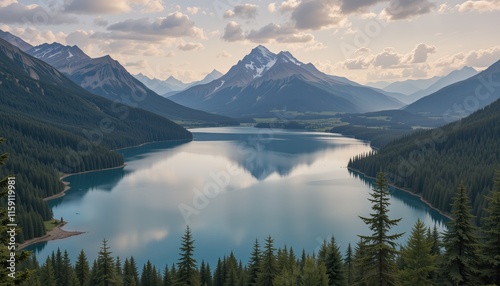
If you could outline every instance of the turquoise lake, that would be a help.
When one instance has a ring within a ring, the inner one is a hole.
[[[165,265],[177,262],[181,238],[188,223],[191,228],[195,242],[195,257],[200,265],[202,259],[209,262],[214,270],[218,258],[233,252],[244,264],[248,261],[253,243],[257,239],[262,243],[269,234],[274,238],[275,247],[292,247],[297,254],[305,249],[307,253],[317,252],[323,240],[334,235],[344,253],[349,241],[354,247],[360,234],[369,234],[369,230],[358,216],[369,216],[372,207],[367,199],[371,190],[370,181],[352,173],[346,168],[349,158],[371,150],[368,143],[336,134],[241,127],[192,129],[194,140],[186,143],[156,143],[120,150],[126,161],[125,168],[94,172],[66,177],[71,187],[64,197],[50,201],[55,218],[63,217],[68,223],[64,229],[87,232],[81,235],[34,245],[28,248],[35,252],[41,261],[59,248],[68,251],[73,263],[81,249],[85,250],[90,262],[96,258],[103,239],[107,239],[113,256],[120,256],[122,261],[133,255],[140,271],[147,259],[162,270]],[[390,218],[403,218],[394,232],[406,232],[399,242],[404,243],[417,219],[421,219],[427,225],[442,230],[446,218],[427,206],[416,197],[402,191],[391,189]]]

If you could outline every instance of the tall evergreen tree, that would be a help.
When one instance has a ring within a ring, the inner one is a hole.
[[[257,276],[257,285],[262,286],[272,286],[272,282],[277,272],[276,265],[276,260],[274,252],[275,250],[274,245],[274,240],[269,235],[265,242],[265,246],[260,265],[260,270]]]
[[[212,278],[211,271],[209,265],[204,262],[204,260],[203,259],[201,264],[200,271],[200,285],[204,286],[204,285],[208,286],[212,286]]]
[[[196,261],[193,257],[194,253],[194,241],[189,226],[187,226],[185,233],[182,239],[180,250],[180,256],[179,260],[177,264],[177,280],[180,285],[199,285],[199,279],[197,271]]]
[[[90,285],[99,285],[98,282],[98,274],[99,268],[97,260],[94,260],[92,264],[91,270],[90,273]]]
[[[251,254],[250,260],[248,264],[248,281],[247,285],[250,286],[255,285],[257,282],[257,276],[260,271],[260,267],[261,255],[260,246],[257,238],[254,243],[253,248]]]
[[[483,271],[488,283],[500,285],[500,169],[495,172],[493,189],[487,199],[488,204],[485,210],[485,217],[483,222],[484,242],[483,252],[484,260],[484,267],[482,267]]]
[[[116,275],[115,268],[114,260],[109,249],[110,248],[107,244],[107,240],[103,239],[102,245],[99,252],[97,263],[97,273],[96,279],[97,285],[102,286],[112,286],[117,284],[118,282]]]
[[[88,261],[85,252],[81,250],[77,259],[77,261],[75,265],[75,272],[79,286],[89,286],[90,280],[90,271]]]
[[[73,270],[69,256],[67,250],[65,250],[62,259],[62,263],[60,267],[60,274],[59,285],[71,286],[72,285],[73,275],[74,270]]]
[[[40,269],[40,281],[42,285],[47,286],[56,286],[56,278],[54,270],[51,259],[48,256],[45,263]],[[8,280],[4,280],[2,281],[6,281]],[[8,285],[10,284],[5,284]]]
[[[371,192],[369,200],[372,204],[373,213],[370,214],[370,217],[360,217],[369,227],[373,233],[369,236],[360,236],[366,243],[366,255],[365,259],[371,261],[371,266],[364,279],[371,285],[395,285],[396,281],[395,269],[396,271],[395,257],[398,252],[396,249],[396,240],[402,236],[402,233],[392,234],[388,234],[392,227],[396,226],[401,219],[390,219],[388,215],[390,202],[389,203],[390,195],[388,191],[388,185],[384,172],[379,172],[377,175],[373,192]]]
[[[339,247],[334,239],[333,235],[327,249],[325,266],[329,281],[328,285],[336,286],[340,286],[345,285],[345,276],[341,253]]]
[[[354,260],[352,248],[350,243],[349,242],[346,252],[346,254],[344,262],[344,266],[346,275],[346,279],[347,285],[352,285],[353,283],[353,258]]]
[[[273,286],[296,286],[298,281],[300,281],[299,277],[300,273],[297,265],[292,265],[291,268],[283,268],[279,274],[274,277],[273,282]]]
[[[460,184],[458,191],[454,198],[451,213],[453,220],[450,220],[447,225],[448,227],[444,234],[443,239],[444,252],[442,258],[442,262],[440,266],[440,276],[444,279],[443,283],[449,283],[453,285],[479,285],[479,271],[478,267],[479,263],[479,241],[476,236],[478,231],[473,222],[473,217],[471,210],[469,197],[463,184]]]
[[[169,269],[168,264],[165,267],[164,271],[163,276],[162,286],[173,286],[174,284],[174,278],[172,274]]]
[[[407,285],[422,286],[431,285],[431,274],[435,268],[436,257],[432,253],[432,242],[427,239],[425,231],[425,225],[418,219],[407,242],[406,246],[401,253],[401,257],[404,265],[403,269],[399,271],[400,278],[403,285]]]

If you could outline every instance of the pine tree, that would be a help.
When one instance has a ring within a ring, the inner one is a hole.
[[[276,259],[274,253],[275,249],[273,245],[274,241],[269,235],[265,242],[265,248],[262,257],[260,265],[260,270],[257,276],[257,285],[262,286],[272,286],[272,282],[275,276],[277,271],[276,266]]]
[[[19,285],[29,280],[33,272],[29,270],[19,271],[15,270],[15,277],[9,276],[11,273],[8,267],[10,267],[11,252],[15,250],[10,244],[10,234],[7,232],[13,229],[7,226],[8,224],[12,223],[9,219],[7,213],[7,209],[4,204],[0,204],[0,276],[0,280],[5,286],[14,285]],[[9,182],[8,177],[0,179],[0,200],[2,200],[8,195],[9,189]],[[31,252],[25,251],[17,251],[15,254],[16,265],[28,260]],[[4,153],[0,153],[0,166],[5,164],[9,154]],[[13,230],[18,234],[22,231],[18,228]],[[4,138],[0,138],[0,144],[4,142]],[[10,185],[15,188],[15,183]],[[10,191],[15,191],[16,189]],[[16,195],[17,199],[18,195]]]
[[[404,265],[403,269],[399,271],[400,278],[403,285],[409,285],[420,286],[431,285],[431,274],[435,268],[435,255],[432,254],[432,244],[425,235],[425,225],[418,219],[409,238],[406,246],[401,253],[401,258]]]
[[[396,240],[403,235],[402,233],[392,234],[388,234],[392,227],[396,226],[401,219],[390,219],[388,215],[390,205],[389,200],[388,184],[384,172],[378,172],[375,183],[375,187],[370,195],[371,197],[369,200],[372,204],[373,213],[368,218],[364,217],[360,217],[369,227],[372,232],[372,236],[360,236],[366,243],[365,258],[371,262],[368,270],[364,279],[371,285],[394,285],[396,282],[395,269],[396,271],[395,257],[398,252],[396,249]]]
[[[353,254],[351,244],[349,243],[347,248],[346,253],[344,264],[345,271],[346,275],[347,285],[352,285],[353,283]]]
[[[250,286],[255,285],[256,282],[257,284],[257,276],[260,271],[260,267],[261,255],[260,246],[257,238],[254,243],[249,263],[248,264],[248,281],[247,285]]]
[[[90,281],[90,273],[89,266],[85,252],[81,250],[76,262],[75,267],[75,272],[79,286],[88,286]]]
[[[297,265],[292,265],[291,268],[283,268],[279,274],[274,277],[273,282],[273,286],[295,286],[297,285],[297,281],[301,281],[299,279],[300,273]]]
[[[305,286],[315,286],[319,285],[320,281],[320,278],[316,270],[315,262],[313,258],[309,257],[307,257],[305,261],[304,268],[303,268],[300,280],[300,285]]]
[[[345,285],[345,278],[342,260],[342,255],[341,255],[339,247],[336,242],[333,235],[330,242],[328,245],[326,256],[326,261],[325,266],[329,281],[328,285],[338,286]]]
[[[180,258],[177,264],[177,280],[180,285],[199,285],[199,280],[197,270],[196,261],[193,257],[194,253],[194,242],[189,226],[187,226],[185,233],[182,239],[180,250]]]
[[[96,279],[97,285],[108,286],[116,285],[118,282],[116,275],[115,269],[114,260],[109,250],[109,246],[107,244],[107,240],[103,238],[103,242],[98,255],[97,266],[98,266]]]
[[[121,260],[119,256],[116,257],[115,266],[115,270],[117,281],[117,285],[122,285],[123,283],[123,270]]]
[[[204,285],[211,286],[212,284],[212,277],[210,272],[210,268],[208,264],[205,264],[204,260],[203,259],[201,264],[200,271],[200,283],[202,286]]]
[[[98,285],[98,274],[99,268],[97,260],[94,260],[91,268],[90,275],[90,285]]]
[[[448,227],[444,234],[443,239],[444,252],[442,258],[442,262],[440,266],[440,273],[446,283],[450,283],[454,285],[479,285],[478,277],[479,273],[478,265],[479,261],[478,253],[479,249],[479,241],[476,235],[478,231],[473,222],[473,217],[471,213],[470,202],[467,192],[463,184],[460,184],[458,191],[454,198],[451,213],[453,220],[450,220],[447,225]]]
[[[56,278],[54,270],[51,259],[48,256],[45,263],[40,269],[40,281],[42,285],[47,286],[56,286]],[[7,280],[2,280],[5,281]]]
[[[152,285],[152,279],[151,281],[152,271],[152,265],[150,261],[148,260],[143,266],[142,272],[141,275],[141,285],[150,286]]]
[[[487,282],[493,284],[500,285],[500,170],[496,170],[494,178],[494,183],[493,188],[487,199],[488,204],[485,210],[486,215],[483,221],[484,243],[483,251],[484,263],[484,267],[482,267],[484,274],[487,278]]]
[[[169,269],[168,264],[165,267],[164,271],[163,276],[162,286],[173,286],[174,284],[174,278],[172,274]]]

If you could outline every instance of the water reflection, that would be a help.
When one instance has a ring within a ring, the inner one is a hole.
[[[333,233],[343,250],[349,242],[355,244],[358,234],[367,234],[367,229],[358,216],[369,216],[370,207],[367,197],[370,188],[367,181],[357,179],[345,168],[350,157],[371,150],[366,143],[332,134],[260,130],[249,128],[194,129],[194,140],[190,142],[159,143],[121,150],[128,165],[123,168],[67,177],[72,188],[67,195],[51,203],[55,217],[63,217],[68,222],[67,229],[85,231],[85,234],[32,247],[43,259],[57,248],[67,249],[73,262],[81,248],[86,251],[90,261],[96,258],[102,238],[106,238],[114,254],[122,258],[134,256],[139,266],[149,260],[160,268],[177,261],[181,237],[188,222],[191,227],[197,244],[195,254],[199,262],[203,259],[214,266],[218,257],[229,254],[230,249],[245,262],[249,256],[255,237],[262,241],[270,234],[278,247],[288,246],[311,253]],[[391,200],[391,215],[403,218],[398,230],[408,233],[418,217],[430,226],[443,220],[434,213],[417,200],[394,194]],[[188,216],[180,210],[181,205],[193,210]]]

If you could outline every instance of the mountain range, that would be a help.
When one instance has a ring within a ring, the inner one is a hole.
[[[180,104],[214,113],[237,117],[272,117],[278,112],[290,111],[295,112],[362,112],[400,108],[404,104],[396,99],[370,88],[359,85],[346,79],[325,74],[316,69],[311,63],[305,64],[296,59],[288,52],[273,53],[263,46],[258,46],[235,65],[223,76],[207,84],[196,85],[169,98]]]
[[[500,98],[500,61],[498,61],[485,70],[469,78],[447,86],[429,95],[424,97],[409,105],[404,109],[407,111],[424,115],[430,117],[442,117],[448,122],[460,119],[490,104]]]
[[[418,79],[416,80],[412,79],[403,81],[399,81],[391,83],[387,83],[379,82],[366,84],[369,86],[382,89],[387,92],[398,93],[402,94],[396,98],[408,104],[410,104],[447,86],[474,76],[478,73],[474,68],[466,66],[458,70],[455,70],[444,76],[436,76],[426,79]]]
[[[201,84],[205,84],[217,79],[224,75],[215,69],[205,76],[202,80],[188,83],[185,83],[171,76],[165,80],[161,80],[156,78],[151,78],[146,76],[141,73],[133,76],[136,78],[149,88],[158,94],[163,96],[168,97],[178,92],[186,89],[193,86]]]
[[[73,81],[90,92],[113,101],[118,101],[133,107],[138,107],[169,119],[178,120],[184,120],[200,122],[208,122],[214,124],[237,124],[237,122],[227,117],[196,110],[180,105],[160,96],[148,88],[142,83],[131,75],[120,63],[110,57],[109,55],[98,58],[92,58],[87,55],[76,46],[67,46],[57,43],[44,44],[31,48],[25,52],[44,61],[55,67]]]

